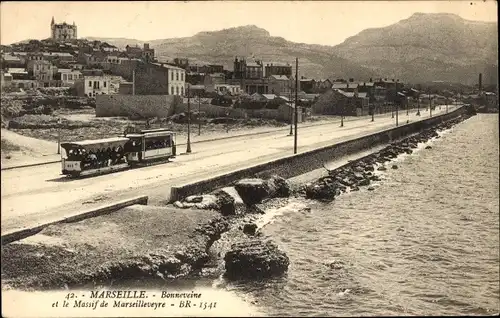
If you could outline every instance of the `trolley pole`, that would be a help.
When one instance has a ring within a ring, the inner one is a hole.
[[[134,68],[133,72],[132,77],[133,86],[132,84],[132,95],[135,95],[135,73],[136,73]]]
[[[417,95],[417,114],[415,115],[420,116],[420,97],[421,96]]]
[[[293,134],[293,110],[291,106],[292,106],[292,91],[293,89],[291,83],[290,84],[289,90],[290,88],[289,95],[290,109],[289,113],[290,117],[290,127],[289,136],[292,136]]]
[[[61,131],[60,133],[61,127],[61,120],[59,117],[58,122],[58,139],[57,154],[60,154],[61,136]]]
[[[346,105],[342,104],[341,113],[341,122],[340,127],[343,127],[344,125],[344,114],[345,106]]]
[[[430,94],[430,90],[429,93],[429,105],[430,117],[432,117],[432,99]]]
[[[399,106],[398,108],[399,104],[399,103],[396,102],[396,126],[398,126],[398,116]]]
[[[188,124],[187,129],[188,127],[187,136],[187,146],[186,153],[191,153],[190,133],[191,116],[190,101],[190,87],[188,83],[188,91],[187,89],[188,95],[188,112],[187,116],[188,120]]]
[[[297,136],[298,130],[297,132],[298,118],[298,58],[296,58],[296,72],[295,99],[295,116],[294,120],[295,124],[294,145],[294,154],[298,153],[297,152]]]
[[[201,92],[199,92],[198,95],[198,103],[199,101],[198,106],[198,136],[202,135],[201,134],[201,123],[200,116],[201,100]]]

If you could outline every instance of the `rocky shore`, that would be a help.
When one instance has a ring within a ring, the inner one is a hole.
[[[2,246],[2,278],[5,286],[20,289],[39,289],[77,287],[83,284],[107,285],[114,280],[135,279],[145,277],[158,277],[164,279],[172,279],[200,274],[209,263],[224,263],[224,270],[226,279],[249,279],[284,275],[288,269],[289,260],[285,253],[273,242],[261,236],[256,222],[270,205],[286,203],[290,196],[329,201],[346,192],[359,190],[362,186],[374,191],[370,184],[380,179],[376,171],[382,171],[388,168],[397,169],[397,164],[386,164],[403,153],[411,154],[419,144],[439,136],[438,131],[448,129],[471,116],[464,115],[391,144],[377,152],[351,162],[338,169],[329,171],[329,175],[295,189],[284,178],[273,176],[267,179],[247,178],[207,194],[190,196],[167,207],[129,207],[117,213],[85,220],[74,224],[54,225],[31,238]],[[227,243],[227,247],[214,254],[211,249],[215,242],[229,232],[236,233]]]
[[[402,154],[411,154],[417,148],[419,143],[424,143],[433,138],[440,138],[438,132],[448,129],[471,116],[469,115],[464,115],[449,121],[444,122],[434,127],[425,130],[417,134],[392,143],[379,151],[349,163],[341,168],[329,171],[329,175],[321,178],[311,183],[306,184],[299,189],[299,195],[303,196],[308,199],[313,199],[323,201],[331,201],[341,194],[352,191],[357,191],[362,187],[368,187],[367,190],[375,190],[370,184],[374,181],[379,181],[380,177],[374,171],[383,171],[389,168],[394,169],[398,169],[397,164],[387,164],[395,158]],[[426,150],[432,147],[427,145]]]

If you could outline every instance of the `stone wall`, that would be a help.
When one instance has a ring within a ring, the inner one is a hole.
[[[378,145],[388,143],[418,132],[436,125],[440,123],[457,117],[465,113],[466,109],[462,107],[449,113],[430,118],[425,120],[404,125],[347,141],[308,151],[254,166],[233,171],[233,172],[216,175],[210,178],[187,184],[175,186],[171,188],[170,201],[173,202],[191,195],[205,193],[221,187],[226,186],[238,180],[249,176],[266,178],[267,176],[275,174],[285,178],[289,178],[309,172],[322,167],[324,163],[332,160],[332,158],[338,158],[371,148]]]
[[[284,121],[287,117],[282,110],[266,109],[258,109],[254,110],[248,109],[232,108],[208,104],[201,104],[199,107],[200,111],[205,113],[208,118],[225,117],[229,114],[229,117],[236,118],[251,118],[274,119]],[[184,103],[175,108],[175,113],[187,112],[187,105],[188,104]],[[198,111],[198,104],[195,99],[195,101],[191,103],[191,111]]]
[[[182,103],[180,96],[164,95],[96,95],[96,117],[107,117],[120,116],[136,118],[145,118],[158,117],[163,118],[173,115],[176,107]]]

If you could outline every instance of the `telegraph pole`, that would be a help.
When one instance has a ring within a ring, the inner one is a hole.
[[[290,109],[289,113],[290,117],[290,129],[289,136],[292,136],[293,134],[293,116],[292,99],[292,94],[293,88],[291,83],[290,82],[289,89],[289,95]]]
[[[132,79],[133,83],[132,88],[132,95],[135,95],[135,69],[133,70]]]
[[[187,88],[188,96],[188,111],[187,109],[188,115],[187,113],[188,119],[188,124],[187,129],[188,127],[187,136],[187,146],[186,153],[191,153],[190,133],[191,114],[190,103],[190,86],[189,83]]]
[[[396,126],[398,126],[398,114],[399,106],[398,108],[399,104],[400,103],[396,102]]]
[[[429,101],[429,105],[430,117],[432,117],[432,100],[430,92],[430,88],[428,92],[429,94],[428,93]]]
[[[415,115],[420,116],[420,97],[418,93],[417,98],[417,114]]]
[[[198,103],[199,101],[198,106],[198,136],[202,135],[201,134],[201,123],[200,116],[201,100],[201,90],[198,94]]]
[[[295,99],[295,116],[294,120],[295,124],[294,145],[294,154],[298,153],[297,152],[297,133],[298,117],[298,58],[296,58],[296,72]]]

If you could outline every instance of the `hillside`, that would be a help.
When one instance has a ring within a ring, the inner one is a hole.
[[[423,82],[438,80],[476,84],[478,73],[482,72],[485,83],[498,82],[497,23],[467,21],[454,14],[431,14],[417,13],[406,19],[384,28],[368,29],[347,39],[337,46],[326,46],[291,42],[279,37],[270,36],[269,32],[254,25],[244,26],[211,32],[201,32],[191,37],[155,40],[149,42],[156,50],[160,61],[172,60],[176,57],[185,57],[190,59],[192,63],[212,63],[221,64],[232,70],[234,57],[239,56],[255,57],[267,62],[273,61],[294,63],[295,57],[299,58],[299,75],[316,78],[328,78],[351,77],[362,80],[374,77],[398,78],[404,81]],[[124,48],[126,44],[143,44],[140,40],[126,39],[93,38]]]
[[[498,40],[497,39],[497,23],[469,21],[453,14],[430,14],[416,13],[409,18],[384,28],[368,29],[347,39],[341,44],[334,47],[333,52],[339,56],[378,72],[384,72],[389,77],[397,77],[417,81],[431,80],[466,81],[477,81],[477,73],[483,72],[486,81],[495,80],[496,73]]]
[[[212,32],[201,32],[191,37],[158,40],[150,41],[151,47],[155,49],[160,61],[172,60],[176,57],[187,57],[194,63],[211,63],[224,65],[226,69],[233,69],[233,61],[236,56],[254,57],[267,62],[284,62],[295,63],[295,57],[299,57],[299,71],[300,75],[317,78],[326,78],[348,76],[359,78],[368,78],[374,75],[371,71],[332,54],[330,46],[313,45],[288,41],[283,38],[270,36],[269,32],[255,26],[243,26]],[[123,40],[116,42],[112,39],[93,38],[118,46]],[[139,43],[131,39],[130,44]]]

